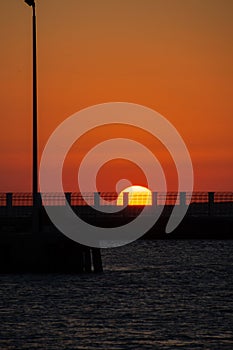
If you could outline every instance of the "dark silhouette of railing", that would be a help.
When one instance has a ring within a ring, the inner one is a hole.
[[[148,215],[153,214],[157,207],[162,205],[169,208],[175,205],[184,206],[190,205],[186,215],[197,216],[210,215],[233,216],[233,192],[195,192],[191,193],[187,192],[170,192],[166,193],[158,192],[153,192],[151,196],[150,205],[147,205],[147,211]],[[65,198],[72,207],[77,209],[82,207],[85,212],[88,213],[98,215],[98,211],[88,211],[88,207],[92,205],[94,209],[104,206],[116,206],[120,209],[121,205],[127,206],[129,200],[128,193],[124,193],[123,200],[120,204],[116,193],[111,192],[91,193],[86,193],[83,197],[81,193],[75,192],[72,193],[68,192],[64,194],[54,193],[38,194],[38,208],[45,206],[65,206]],[[29,216],[32,212],[33,197],[31,193],[0,193],[0,216]],[[130,210],[131,214],[137,213],[139,205],[131,205]],[[138,194],[139,198],[138,203],[143,202],[142,194]],[[138,198],[134,197],[136,202]]]

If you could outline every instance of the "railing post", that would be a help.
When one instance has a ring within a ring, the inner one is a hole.
[[[6,202],[7,212],[7,216],[11,216],[12,214],[12,210],[13,202],[12,204],[13,194],[11,193],[6,193]]]
[[[158,193],[156,192],[152,192],[152,206],[157,206],[158,197]]]
[[[38,192],[37,195],[37,202],[38,208],[41,208],[42,206],[42,197],[40,192]]]
[[[71,207],[71,192],[66,192],[65,195],[66,200]]]
[[[38,230],[40,233],[43,229],[43,216],[42,212],[43,214],[42,207],[42,197],[40,192],[37,192],[36,201],[37,212],[38,220]]]
[[[185,208],[186,206],[186,192],[180,192],[180,206],[181,208]]]
[[[33,202],[32,203],[32,233],[34,234],[38,234],[40,229],[40,225],[39,210],[39,193],[37,192],[33,192],[32,195]]]
[[[99,192],[95,192],[94,195],[94,206],[96,210],[97,208],[97,211],[100,206],[100,193]]]
[[[208,192],[208,214],[209,216],[213,215],[214,209],[214,196],[215,192]]]
[[[123,206],[127,207],[129,203],[129,193],[127,192],[123,192]]]

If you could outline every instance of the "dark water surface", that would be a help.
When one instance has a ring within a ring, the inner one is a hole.
[[[124,247],[103,251],[103,259],[105,271],[103,275],[1,275],[0,300],[0,349],[105,349],[109,350],[126,349],[199,349],[212,350],[233,349],[233,241],[183,241],[139,241]]]

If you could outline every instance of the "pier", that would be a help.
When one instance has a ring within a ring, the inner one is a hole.
[[[153,215],[154,211],[161,206],[167,208],[176,206],[189,206],[187,216],[220,216],[233,215],[233,192],[195,192],[191,193],[183,192],[170,192],[166,193],[156,192],[151,192],[151,203],[147,206],[147,213]],[[137,215],[138,209],[144,205],[132,205],[128,206],[128,193],[124,193],[122,206],[117,201],[117,194],[112,192],[85,193],[85,199],[80,192],[67,192],[65,195],[58,193],[37,194],[37,207],[39,210],[45,206],[64,206],[66,200],[73,209],[84,213],[88,216],[98,216],[102,214],[97,209],[108,206],[117,207],[118,210],[115,216],[122,216],[121,207],[126,206],[132,215]],[[32,193],[0,193],[0,218],[15,217],[31,217],[33,209],[33,197]],[[139,193],[138,197],[143,200],[143,194]]]
[[[127,224],[140,214],[144,205],[128,205],[128,193],[124,194],[122,206],[117,201],[117,193],[105,193],[91,193],[85,194],[85,201],[81,193],[67,193],[63,195],[58,193],[38,194],[37,199],[37,206],[39,222],[39,229],[37,233],[33,233],[33,204],[33,197],[31,193],[0,193],[0,272],[59,272],[80,273],[103,272],[100,249],[83,246],[71,240],[57,230],[50,221],[43,206],[64,206],[66,200],[79,217],[93,225],[103,227],[114,227]],[[166,193],[155,192],[151,193],[151,203],[145,206],[144,215],[149,216],[154,215],[163,205],[163,211],[157,222],[142,238],[146,239],[201,238],[233,239],[233,192],[204,192],[184,193],[170,192]],[[175,206],[182,208],[189,206],[184,218],[177,228],[171,233],[167,235],[165,231],[166,224]],[[107,205],[119,210],[110,214],[103,211]]]

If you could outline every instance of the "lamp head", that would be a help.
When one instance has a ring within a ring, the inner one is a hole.
[[[31,6],[35,6],[35,1],[33,0],[24,0],[27,5]]]

